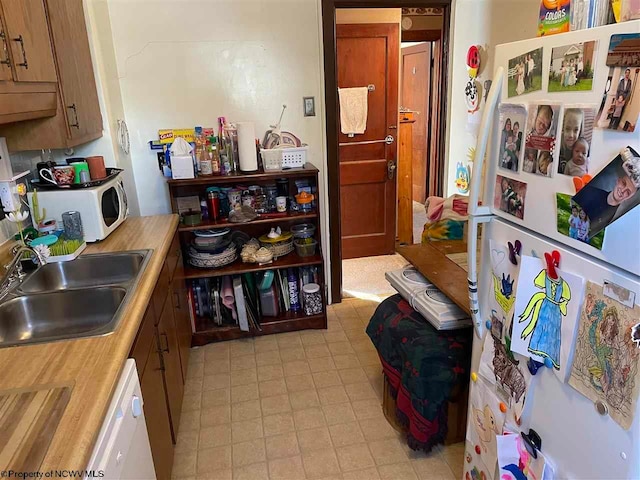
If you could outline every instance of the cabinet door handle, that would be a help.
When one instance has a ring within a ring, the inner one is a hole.
[[[162,340],[160,340],[160,344],[161,352],[168,353],[170,353],[168,338],[168,337],[167,333],[163,333],[165,332],[161,333],[160,334],[160,338],[164,337],[165,341],[165,347],[162,346]]]
[[[79,129],[79,123],[78,119],[77,108],[75,102],[71,105],[66,107],[68,109],[72,110],[74,114],[74,123],[69,123],[69,126],[72,127]]]
[[[2,60],[0,60],[0,64],[5,65],[10,65],[10,61],[9,57],[8,48],[6,41],[6,36],[3,30],[1,30],[0,33],[0,38],[2,41],[5,58]]]
[[[182,306],[181,308],[180,296],[179,292],[174,292],[175,308],[179,310],[181,310]]]
[[[16,38],[12,39],[13,41],[18,42],[20,43],[22,55],[23,57],[23,62],[21,63],[17,63],[16,66],[25,67],[23,68],[28,69],[28,63],[27,59],[24,45],[24,41],[22,35],[20,35]]]

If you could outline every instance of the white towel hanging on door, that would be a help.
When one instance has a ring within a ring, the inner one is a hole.
[[[363,134],[366,129],[368,110],[368,87],[354,87],[352,88],[338,88],[340,107],[340,114],[341,132],[350,136],[357,134]]]

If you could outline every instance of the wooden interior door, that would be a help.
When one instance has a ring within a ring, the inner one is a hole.
[[[402,107],[414,112],[412,151],[412,196],[413,200],[421,203],[425,202],[427,191],[427,169],[429,154],[429,147],[430,116],[429,104],[431,77],[431,45],[428,41],[418,45],[402,48],[401,99],[400,103]]]
[[[336,28],[336,45],[337,83],[339,88],[374,86],[368,95],[368,110],[367,127],[365,133],[351,138],[342,133],[338,133],[340,174],[341,234],[342,259],[394,253],[396,226],[396,186],[395,169],[397,153],[398,84],[399,62],[399,24],[338,24]],[[389,135],[394,136],[394,142],[388,145],[382,141]],[[364,144],[360,142],[376,142]]]
[[[429,106],[430,111],[429,120],[430,125],[429,130],[429,140],[427,172],[427,189],[426,196],[439,196],[443,195],[443,159],[440,155],[442,138],[444,137],[444,129],[441,129],[441,111],[444,115],[446,111],[441,107],[441,94],[446,91],[446,84],[443,80],[443,75],[447,75],[442,66],[444,61],[443,56],[443,40],[437,40],[432,42],[431,47],[432,65],[430,84],[431,84]]]

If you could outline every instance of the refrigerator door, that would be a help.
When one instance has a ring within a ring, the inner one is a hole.
[[[542,438],[542,452],[554,466],[557,478],[596,479],[640,479],[640,405],[636,405],[635,417],[629,430],[625,430],[609,417],[598,414],[593,402],[574,390],[568,383],[564,383],[549,369],[542,367],[533,378],[528,393],[520,431],[527,432],[532,427]],[[607,267],[600,262],[581,255],[558,244],[518,228],[497,218],[483,225],[479,286],[480,313],[483,318],[489,319],[491,315],[487,311],[492,287],[490,250],[489,243],[490,239],[502,246],[520,239],[522,255],[531,256],[534,251],[540,258],[547,252],[557,250],[561,253],[560,268],[565,271],[576,274],[591,282],[601,284],[606,280],[613,282],[635,293],[636,303],[640,302],[640,279],[618,269]],[[475,338],[473,347],[472,372],[480,372],[479,363],[483,342]],[[474,446],[467,443],[467,453],[473,455]],[[471,384],[471,388],[475,388],[481,379]]]
[[[504,77],[500,99],[500,103],[533,104],[542,102],[563,104],[559,112],[559,126],[556,146],[560,144],[560,135],[564,108],[572,104],[589,105],[598,110],[607,97],[603,94],[609,81],[614,89],[618,78],[609,79],[609,68],[606,64],[610,36],[616,34],[640,32],[640,21],[629,21],[624,23],[500,45],[495,50],[495,65],[503,67]],[[489,139],[489,147],[486,159],[487,165],[483,194],[484,205],[490,206],[492,213],[593,257],[640,276],[640,218],[640,207],[636,207],[606,228],[603,247],[599,250],[583,242],[558,233],[556,215],[556,193],[576,195],[572,177],[557,173],[559,148],[555,148],[552,177],[546,177],[522,171],[522,160],[516,173],[498,167],[498,151],[500,140],[499,114],[497,108],[493,115],[492,130]],[[594,77],[592,90],[563,93],[548,93],[549,72],[553,48],[593,40],[597,42],[594,57]],[[509,60],[539,48],[543,48],[542,65],[542,90],[508,98],[508,69]],[[589,173],[595,175],[620,153],[621,149],[629,145],[638,151],[640,134],[638,125],[633,133],[620,132],[594,128],[589,163]],[[527,184],[523,218],[519,219],[494,207],[494,196],[496,188],[496,175],[501,175]],[[481,171],[480,166],[475,165],[476,171]],[[532,129],[527,125],[525,133]]]

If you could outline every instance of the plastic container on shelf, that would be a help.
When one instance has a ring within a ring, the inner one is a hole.
[[[315,255],[317,245],[317,241],[311,238],[311,242],[308,242],[308,239],[295,239],[294,244],[296,252],[300,257],[307,257]]]
[[[303,286],[302,290],[302,294],[304,307],[304,311],[306,315],[316,315],[322,313],[323,305],[322,296],[320,292],[320,286],[315,283],[310,283]]]
[[[279,315],[278,298],[274,283],[270,287],[265,290],[259,289],[259,296],[262,316],[269,317],[275,317]]]
[[[291,231],[293,234],[294,238],[298,238],[303,239],[308,238],[312,238],[315,233],[316,228],[314,224],[308,223],[304,223],[295,225],[291,226]]]
[[[303,168],[306,162],[307,153],[308,147],[293,147],[269,149],[261,149],[260,153],[262,157],[264,171],[276,171],[284,169],[297,168]]]

